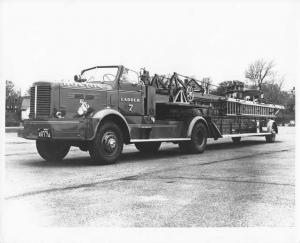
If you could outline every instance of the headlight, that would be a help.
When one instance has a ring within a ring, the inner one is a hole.
[[[64,118],[62,116],[62,112],[58,111],[59,112],[56,112],[55,116],[58,118]]]
[[[56,118],[64,118],[66,113],[64,110],[61,110],[61,111],[54,108],[53,112],[53,116]]]

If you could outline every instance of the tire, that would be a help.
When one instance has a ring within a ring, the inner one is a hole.
[[[121,130],[118,125],[112,122],[105,122],[98,130],[96,135],[90,146],[89,151],[91,157],[97,164],[106,165],[115,163],[119,157],[122,152],[123,148],[123,135]]]
[[[50,140],[51,141],[43,140],[36,140],[36,147],[38,152],[41,157],[47,161],[60,161],[66,156],[70,149],[70,145],[64,142],[60,141],[56,141]]]
[[[144,142],[146,143],[142,142],[144,143],[135,143],[136,148],[141,152],[144,153],[154,153],[158,151],[161,144],[161,142]]]
[[[241,139],[241,137],[232,137],[233,144],[234,143],[240,143]]]
[[[265,136],[267,144],[268,143],[274,143],[276,139],[276,132],[273,126],[272,128],[271,133],[272,134],[268,135]]]
[[[201,153],[205,150],[207,142],[207,137],[208,135],[206,126],[201,122],[199,122],[195,124],[192,131],[191,140],[186,142],[180,142],[179,145],[180,150],[184,153]]]

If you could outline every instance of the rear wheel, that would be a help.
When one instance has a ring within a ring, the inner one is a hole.
[[[191,139],[190,141],[180,142],[179,145],[180,150],[185,153],[201,153],[205,150],[207,142],[207,135],[208,137],[206,126],[201,122],[199,122],[195,124],[192,131]]]
[[[119,157],[122,152],[123,148],[123,136],[121,131],[118,125],[112,122],[105,122],[98,130],[95,138],[92,142],[89,151],[91,157],[96,163],[105,165],[106,164],[111,164],[115,162]]]
[[[135,143],[136,148],[141,152],[146,153],[154,153],[158,151],[161,144],[161,142],[144,142],[146,143],[142,142],[144,143]]]
[[[241,137],[232,137],[232,141],[235,143],[239,143],[241,141]]]
[[[60,161],[66,156],[70,149],[70,145],[64,142],[60,141],[56,141],[48,140],[50,141],[44,140],[36,140],[36,147],[39,154],[39,155],[47,161]]]
[[[271,133],[272,134],[268,135],[265,136],[266,140],[267,143],[271,143],[275,142],[276,136],[276,132],[274,127],[273,125],[271,132]]]

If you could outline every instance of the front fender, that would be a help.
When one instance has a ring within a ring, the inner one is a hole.
[[[116,110],[110,108],[106,108],[106,109],[101,110],[97,112],[93,115],[93,118],[97,118],[97,119],[101,120],[108,115],[109,115],[113,114],[119,116],[126,124],[127,122],[125,118],[121,113]]]
[[[110,109],[111,108],[106,108],[95,113],[92,118],[95,119],[99,120],[94,128],[94,134],[92,138],[92,140],[95,136],[97,132],[99,126],[103,120],[108,119],[117,123],[120,127],[124,133],[126,139],[130,139],[129,134],[129,126],[125,118],[121,113],[116,110]]]

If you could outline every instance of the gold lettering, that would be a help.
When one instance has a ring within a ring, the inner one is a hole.
[[[120,98],[121,102],[137,102],[135,103],[140,102],[140,99],[138,98],[132,98],[122,97]]]

